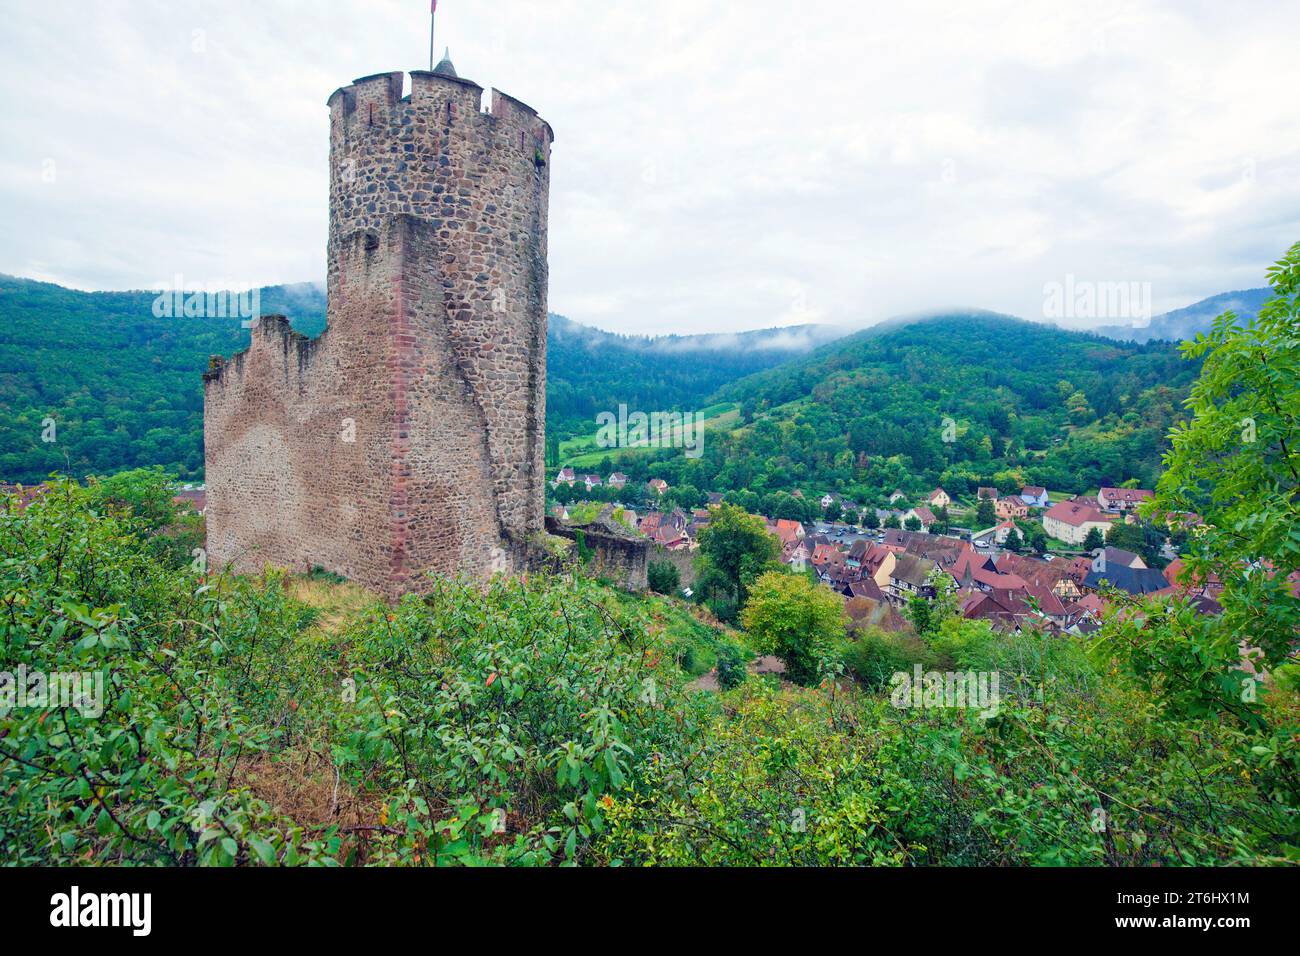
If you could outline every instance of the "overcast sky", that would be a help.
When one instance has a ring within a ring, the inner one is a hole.
[[[821,0],[441,0],[437,28],[461,75],[510,93],[537,108],[556,130],[551,201],[550,308],[579,321],[622,332],[728,331],[814,321],[858,326],[902,313],[968,305],[1042,319],[1048,282],[1148,282],[1156,313],[1223,291],[1264,285],[1264,268],[1300,237],[1299,4],[1198,2],[889,2]],[[244,285],[324,279],[329,93],[357,76],[427,66],[428,0],[0,0],[0,224],[0,271],[88,289],[154,288],[180,274],[191,285]]]

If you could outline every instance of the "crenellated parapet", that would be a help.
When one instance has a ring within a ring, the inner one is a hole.
[[[533,108],[500,91],[491,90],[491,108],[482,109],[483,88],[468,79],[427,71],[412,72],[410,92],[404,95],[404,73],[385,73],[361,78],[335,92],[328,101],[331,114],[331,237],[376,223],[386,215],[407,214],[448,223],[448,228],[492,235],[494,231],[545,231],[544,213],[549,189],[549,165],[554,134]],[[474,195],[493,190],[496,202],[476,204]],[[542,222],[534,224],[540,206]]]
[[[532,107],[501,91],[492,88],[490,109],[482,109],[483,87],[469,79],[428,71],[410,71],[410,93],[404,94],[406,74],[400,72],[380,73],[356,79],[352,84],[338,89],[328,99],[332,135],[343,140],[369,136],[371,131],[384,128],[397,129],[411,125],[418,118],[475,124],[484,130],[506,128],[524,132],[535,142],[549,144],[554,141],[553,131]]]

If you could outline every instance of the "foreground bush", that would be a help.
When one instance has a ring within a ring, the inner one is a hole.
[[[998,671],[1001,699],[990,714],[954,707],[899,708],[889,688],[868,694],[841,677],[805,689],[754,678],[720,694],[686,694],[676,656],[682,641],[712,642],[737,681],[744,662],[730,638],[663,600],[618,595],[584,580],[501,581],[487,589],[441,580],[428,595],[385,606],[342,584],[270,574],[259,580],[230,579],[162,562],[154,545],[159,518],[64,482],[21,512],[10,499],[0,511],[0,672],[101,674],[102,712],[84,700],[0,705],[0,855],[17,864],[249,865],[661,864],[716,865],[1068,864],[1123,865],[1281,862],[1298,859],[1295,808],[1248,728],[1169,708],[1156,690],[1068,640],[1029,633],[1009,636],[955,618],[939,622],[920,639],[933,666]],[[1294,727],[1294,687],[1262,687],[1257,708],[1273,729]],[[874,666],[918,650],[910,645],[877,653]]]
[[[895,709],[888,698],[830,687],[822,691],[780,690],[756,680],[725,696],[726,709],[687,753],[655,761],[610,810],[611,832],[601,843],[602,861],[630,865],[1205,865],[1296,861],[1296,821],[1252,776],[1252,761],[1235,734],[1209,721],[1165,722],[1153,700],[1133,690],[1097,683],[1091,690],[1025,675],[1005,675],[998,715],[984,721],[971,709]]]
[[[338,846],[334,834],[310,834],[234,783],[242,758],[271,748],[294,730],[289,722],[296,679],[284,665],[288,646],[302,626],[301,610],[291,607],[278,587],[214,586],[187,572],[167,570],[151,556],[150,523],[121,512],[92,491],[61,482],[22,513],[11,500],[0,516],[0,659],[7,674],[88,673],[102,679],[102,715],[66,701],[0,710],[0,841],[5,859],[19,863],[227,864],[234,862],[328,862]]]
[[[163,568],[151,555],[152,523],[101,505],[95,494],[65,482],[22,513],[14,506],[0,514],[0,647],[7,673],[95,672],[103,677],[103,714],[87,715],[67,703],[0,710],[0,843],[5,859],[20,863],[269,864],[360,862],[440,863],[471,859],[532,863],[578,860],[602,827],[603,803],[680,723],[688,708],[666,709],[682,679],[662,649],[602,606],[598,588],[504,583],[486,593],[450,581],[391,610],[379,606],[332,637],[313,630],[316,614],[290,598],[280,575],[256,581],[213,579]],[[276,775],[306,753],[325,753],[334,769],[334,804],[340,790],[370,815],[363,821],[304,823],[266,797],[285,797]]]

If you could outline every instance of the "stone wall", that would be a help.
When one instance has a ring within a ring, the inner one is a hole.
[[[491,113],[479,112],[480,88],[469,81],[430,73],[412,73],[412,93],[402,97],[402,73],[366,77],[332,95],[328,330],[313,343],[292,332],[283,318],[262,320],[247,352],[214,364],[205,378],[209,553],[213,565],[249,572],[268,564],[300,569],[319,565],[392,595],[420,588],[428,571],[479,577],[523,566],[529,537],[543,528],[546,316],[546,232],[551,130],[530,108],[494,90]]]
[[[667,549],[656,543],[652,548],[649,555],[649,561],[667,561],[675,566],[678,570],[681,587],[685,588],[694,586],[696,578],[695,558],[699,552],[687,550],[673,550]]]
[[[648,539],[614,526],[598,523],[578,527],[566,525],[552,517],[546,517],[546,526],[548,533],[577,542],[580,534],[582,543],[591,553],[591,559],[586,568],[587,574],[603,578],[630,591],[645,591],[648,586],[648,558],[650,547]]]

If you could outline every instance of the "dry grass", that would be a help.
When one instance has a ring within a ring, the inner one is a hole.
[[[356,862],[364,864],[369,830],[380,825],[384,801],[381,794],[360,794],[340,779],[339,773],[328,756],[303,749],[270,754],[261,754],[242,764],[234,782],[236,786],[243,787],[314,836],[333,826],[338,826],[342,842],[338,859],[345,860],[356,849]]]
[[[319,616],[314,626],[316,630],[328,635],[335,634],[366,608],[380,601],[379,596],[352,582],[337,583],[300,576],[294,576],[287,582],[287,591],[293,599],[318,610]]]
[[[343,828],[376,824],[380,819],[382,800],[378,798],[365,799],[342,781],[328,756],[310,751],[292,750],[274,754],[260,754],[245,763],[238,777],[238,783],[248,787],[252,793],[309,830],[320,830],[336,824]]]

